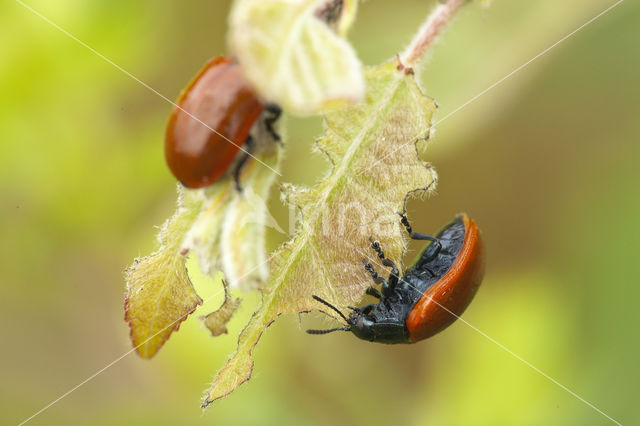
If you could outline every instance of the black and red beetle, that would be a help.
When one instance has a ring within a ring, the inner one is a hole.
[[[482,280],[484,272],[484,248],[480,232],[474,221],[463,213],[442,229],[435,237],[413,232],[405,215],[401,214],[402,222],[412,239],[431,241],[414,264],[400,277],[398,268],[392,261],[386,258],[379,244],[370,238],[371,246],[376,252],[383,265],[392,269],[388,280],[378,276],[371,264],[363,260],[364,265],[376,284],[382,284],[381,293],[372,286],[366,293],[380,299],[379,303],[367,305],[361,308],[349,307],[352,311],[348,318],[331,304],[314,295],[314,299],[336,311],[346,322],[347,326],[326,330],[306,330],[311,334],[325,334],[337,330],[350,331],[360,339],[388,344],[401,343],[413,343],[432,336],[449,326],[462,314],[473,298]]]
[[[281,140],[273,129],[273,125],[281,113],[280,107],[272,104],[265,105],[259,100],[249,84],[242,75],[239,65],[230,57],[217,57],[210,60],[180,95],[171,113],[165,134],[165,155],[168,166],[175,177],[188,188],[199,188],[211,185],[230,170],[234,173],[236,184],[240,190],[238,179],[240,171],[254,148],[254,142],[250,135],[250,131],[263,112],[266,112],[264,121],[266,128],[276,141]]]

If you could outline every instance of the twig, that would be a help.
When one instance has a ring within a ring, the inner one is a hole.
[[[435,40],[442,31],[446,25],[452,18],[456,11],[469,0],[448,0],[435,8],[421,27],[412,41],[400,57],[401,63],[408,68],[413,68],[422,57],[427,49]]]

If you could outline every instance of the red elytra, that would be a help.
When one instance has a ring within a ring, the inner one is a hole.
[[[465,231],[461,249],[450,269],[435,284],[428,288],[414,306],[406,320],[406,325],[409,332],[409,339],[413,342],[425,339],[438,333],[454,322],[464,311],[471,302],[482,281],[484,274],[485,255],[483,242],[478,228],[475,222],[466,215],[461,215]]]
[[[241,73],[240,67],[230,57],[218,57],[209,61],[180,95],[170,116],[166,131],[165,144],[165,155],[168,166],[175,177],[188,188],[201,188],[212,184],[225,174],[238,155],[245,143],[252,127],[264,109],[264,104],[259,101],[252,89]]]

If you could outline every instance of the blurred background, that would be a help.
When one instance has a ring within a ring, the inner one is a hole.
[[[432,339],[410,346],[371,345],[345,333],[314,338],[302,332],[308,325],[321,322],[319,314],[282,317],[270,328],[255,351],[254,379],[203,413],[199,406],[204,391],[235,346],[235,336],[251,313],[257,297],[251,295],[232,321],[229,335],[212,339],[196,317],[216,306],[205,306],[190,318],[151,362],[130,354],[29,422],[34,425],[171,425],[175,424],[270,425],[379,424],[422,425],[605,425],[609,420],[495,344],[503,345],[623,424],[638,424],[637,385],[640,381],[638,245],[640,238],[640,119],[640,61],[640,4],[628,0],[436,127],[429,158],[441,176],[436,196],[408,204],[415,230],[432,233],[459,211],[467,211],[481,226],[488,246],[488,265],[484,285],[463,318],[476,329],[460,321]],[[156,227],[174,212],[175,184],[163,161],[163,133],[171,105],[13,0],[0,3],[0,267],[2,284],[0,302],[0,424],[17,424],[131,349],[127,326],[123,320],[124,270],[134,258],[154,251]],[[30,6],[172,100],[210,57],[226,53],[228,1],[29,0]],[[444,34],[419,75],[427,94],[438,102],[437,121],[612,4],[613,0],[512,2],[495,0],[490,8],[467,7]],[[363,2],[350,38],[365,64],[376,64],[399,53],[436,2],[421,0]],[[312,142],[323,131],[320,118],[288,118],[289,141],[282,181],[312,186],[329,166],[320,155],[310,154]],[[288,212],[276,195],[269,203],[283,229],[288,229]],[[218,291],[213,280],[195,278],[203,298]],[[285,237],[274,232],[269,247],[276,247]]]

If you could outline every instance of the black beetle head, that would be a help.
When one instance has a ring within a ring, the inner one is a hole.
[[[356,308],[352,308],[353,310],[349,317],[347,321],[349,325],[349,330],[357,337],[364,340],[370,341],[374,341],[374,335],[372,327],[375,323],[370,317],[366,315],[360,310]]]

